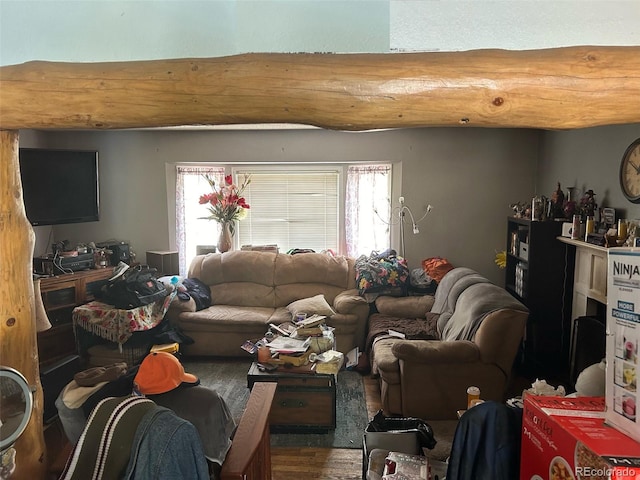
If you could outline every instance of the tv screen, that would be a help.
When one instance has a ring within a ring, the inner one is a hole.
[[[94,151],[20,148],[19,153],[20,170],[26,215],[32,226],[88,222],[99,220],[98,152]]]

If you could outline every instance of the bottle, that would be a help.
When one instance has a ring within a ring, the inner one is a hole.
[[[595,223],[594,216],[588,216],[586,220],[585,229],[585,235],[584,240],[587,241],[588,239],[589,234],[590,234],[594,233],[595,229]]]
[[[620,218],[618,221],[617,237],[619,241],[622,241],[626,240],[628,234],[627,227],[627,221],[624,219]]]
[[[580,215],[575,215],[574,213],[573,218],[572,225],[571,238],[575,240],[579,239],[580,238],[580,234],[581,220]]]
[[[474,386],[470,386],[467,390],[467,408],[471,408],[473,400],[478,400],[480,397],[480,391],[479,387]]]
[[[539,196],[534,196],[532,200],[532,204],[531,213],[532,214],[531,221],[539,221],[543,220],[543,199]]]

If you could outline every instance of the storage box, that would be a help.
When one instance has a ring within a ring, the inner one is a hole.
[[[418,436],[415,431],[409,432],[365,432],[363,439],[363,446],[365,454],[367,457],[373,449],[381,449],[403,453],[416,455],[421,452]]]
[[[640,369],[639,349],[640,339],[640,248],[610,248],[608,253],[607,298],[607,331],[606,412],[605,421],[640,442],[640,420],[637,414],[638,395],[637,376]]]
[[[363,478],[367,478],[367,471],[369,463],[369,459],[372,451],[376,449],[383,451],[392,451],[402,453],[415,455],[420,453],[420,443],[416,431],[408,432],[373,432],[366,429],[363,435],[363,447],[362,451],[363,469]]]
[[[529,247],[528,243],[522,242],[520,242],[519,247],[519,257],[525,260],[528,260]]]
[[[637,480],[640,475],[640,443],[604,422],[605,397],[578,397],[574,398],[525,395],[524,404],[520,469],[520,480],[559,479],[584,480]]]
[[[179,259],[177,251],[146,251],[146,257],[147,265],[157,269],[159,276],[179,275]]]

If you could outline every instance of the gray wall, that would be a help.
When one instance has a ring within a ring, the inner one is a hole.
[[[576,191],[581,194],[588,189],[593,189],[596,194],[596,200],[599,206],[616,208],[617,217],[633,219],[640,219],[640,206],[627,201],[622,194],[619,183],[619,174],[620,162],[626,149],[635,139],[640,138],[640,124],[633,125],[611,126],[583,129],[561,132],[544,132],[540,146],[537,187],[539,194],[550,196],[559,180],[566,194],[566,187],[576,187]]]
[[[319,130],[233,131],[131,131],[109,132],[54,132],[31,134],[21,140],[24,146],[37,142],[55,148],[98,149],[100,158],[101,220],[95,223],[53,226],[53,237],[57,240],[68,239],[72,244],[92,241],[99,242],[113,239],[129,241],[142,260],[147,250],[163,250],[174,244],[173,229],[169,222],[172,215],[166,193],[166,165],[178,162],[241,162],[254,161],[277,162],[363,162],[380,161],[402,163],[402,187],[393,197],[403,195],[415,214],[429,203],[435,208],[420,225],[420,234],[414,235],[408,226],[405,230],[405,254],[412,268],[419,266],[422,259],[432,256],[444,256],[454,264],[473,267],[497,282],[502,282],[502,273],[493,263],[495,251],[505,248],[506,222],[510,202],[529,199],[533,194],[538,132],[529,130],[459,129],[435,128],[356,133]],[[36,254],[43,254],[48,248],[51,227],[37,227]],[[393,248],[400,249],[396,236]]]

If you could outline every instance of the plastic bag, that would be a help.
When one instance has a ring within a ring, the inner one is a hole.
[[[433,449],[437,443],[431,426],[425,421],[421,419],[410,417],[406,418],[400,417],[386,417],[380,409],[372,419],[371,419],[366,428],[366,432],[415,432],[421,447],[429,449]]]

